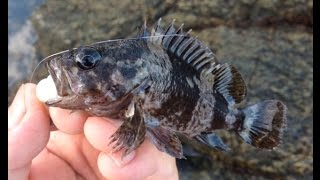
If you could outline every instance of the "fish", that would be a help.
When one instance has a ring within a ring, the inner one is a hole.
[[[287,107],[281,100],[266,100],[241,108],[237,107],[247,97],[247,89],[244,79],[234,65],[227,63],[220,63],[212,50],[197,38],[191,35],[191,30],[183,31],[184,24],[177,28],[174,24],[174,19],[165,29],[161,26],[161,17],[150,31],[145,22],[135,38],[111,40],[103,41],[67,50],[50,56],[45,60],[45,65],[50,75],[50,79],[56,91],[53,96],[44,100],[45,104],[49,106],[73,110],[84,110],[93,116],[106,117],[122,120],[122,124],[110,138],[110,144],[114,152],[123,151],[122,158],[138,148],[147,136],[159,150],[179,159],[185,158],[180,136],[198,142],[210,148],[225,151],[230,149],[214,131],[219,130],[225,130],[236,133],[243,141],[252,146],[261,149],[273,149],[282,143],[283,134],[287,124]]]

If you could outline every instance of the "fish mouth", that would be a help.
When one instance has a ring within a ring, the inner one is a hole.
[[[72,90],[68,81],[68,79],[63,67],[62,66],[60,62],[59,64],[59,59],[52,59],[46,63],[46,67],[53,80],[56,87],[57,93],[60,97],[64,97],[73,95]]]

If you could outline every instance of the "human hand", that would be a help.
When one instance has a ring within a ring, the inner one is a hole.
[[[13,102],[8,110],[8,169],[9,179],[178,179],[178,174],[174,158],[164,153],[157,150],[147,138],[140,147],[123,159],[121,159],[122,151],[115,153],[111,153],[111,147],[108,146],[109,138],[117,129],[121,124],[121,122],[99,117],[89,117],[85,112],[81,111],[71,112],[71,111],[52,107],[48,108],[41,102],[37,98],[35,94],[36,85],[32,84],[26,84],[21,86]],[[50,117],[58,130],[50,132]]]

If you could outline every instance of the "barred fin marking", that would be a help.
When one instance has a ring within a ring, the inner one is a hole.
[[[175,52],[177,48],[184,38],[184,36],[172,36],[175,38],[171,41],[173,41],[172,45],[170,45],[170,51],[175,53]],[[184,24],[181,24],[181,25],[176,32],[176,34],[179,34],[183,32],[183,28]]]
[[[197,58],[191,57],[190,58],[190,63],[191,61],[193,66],[194,66],[199,63],[200,63],[204,60],[206,59],[210,60],[212,60],[206,57],[212,56],[211,55],[211,51],[210,53],[206,52],[208,48],[204,49],[202,52],[204,53],[198,53],[199,56]],[[194,58],[194,62],[193,60]]]
[[[196,40],[193,38],[188,38],[187,40],[183,41],[179,47],[178,47],[176,55],[179,57],[185,52],[183,51],[185,51],[189,50],[186,48],[191,45],[189,44],[191,44]]]
[[[202,60],[196,61],[194,63],[197,70],[198,68],[198,70],[204,67],[206,66],[204,65],[210,65],[211,59],[207,58],[207,55],[202,55],[203,57],[197,58]]]
[[[217,90],[220,94],[222,94],[224,97],[228,102],[228,103],[232,105],[236,103],[240,103],[246,96],[247,92],[245,83],[241,75],[236,69],[235,67],[226,63],[225,64],[213,66],[210,70],[212,70],[212,74],[215,75],[215,83],[213,88]]]
[[[195,50],[201,47],[200,46],[196,40],[195,40],[193,44],[190,45],[190,48],[187,48],[185,52],[182,57],[182,59],[186,61],[190,54],[197,51]],[[189,62],[187,61],[187,63],[191,63]]]
[[[161,27],[161,17],[157,22],[156,26],[151,30],[151,35],[149,39],[148,37],[148,42],[155,44],[160,45],[170,54],[174,56],[178,59],[185,62],[197,70],[201,72],[203,67],[209,67],[207,65],[211,64],[215,58],[213,52],[198,39],[190,35],[191,29],[187,32],[183,32],[183,23],[177,30],[174,26],[175,18],[164,31]],[[195,66],[195,64],[199,64],[199,66]],[[202,63],[203,59],[206,61]]]
[[[198,49],[187,58],[187,62],[190,63],[192,62],[193,67],[194,66],[194,62],[198,62],[200,59],[198,58],[202,57],[200,56],[206,53],[204,52],[208,49]]]
[[[215,84],[213,88],[216,88],[225,98],[228,102],[232,105],[236,103],[240,103],[246,96],[246,86],[244,81],[241,75],[233,66],[226,64],[219,64],[215,62],[215,56],[213,52],[199,40],[197,38],[190,35],[191,29],[187,32],[183,32],[183,23],[177,30],[174,26],[175,19],[171,22],[169,26],[164,31],[161,27],[161,17],[157,22],[156,26],[151,30],[151,35],[149,39],[148,37],[148,42],[162,46],[168,53],[172,55],[177,59],[183,61],[195,69],[200,73],[204,70],[207,72],[211,72],[214,77],[215,75]]]
[[[163,46],[165,49],[169,49],[169,45],[174,36],[163,36],[162,41]],[[164,34],[166,35],[166,34],[170,35],[172,34],[176,34],[175,31],[176,33],[176,28],[175,30],[174,25],[175,19],[173,19],[171,23],[167,28],[167,29]]]

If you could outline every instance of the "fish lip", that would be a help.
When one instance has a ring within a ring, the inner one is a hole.
[[[59,97],[52,99],[47,100],[45,103],[45,104],[50,106],[58,103],[62,101],[62,97],[59,96]]]
[[[62,68],[60,63],[60,72],[57,72],[60,73],[60,79],[59,79],[56,71],[54,70],[54,66],[58,65],[57,62],[54,63],[56,64],[52,64],[53,60],[56,61],[57,61],[58,60],[53,59],[49,61],[46,64],[47,69],[53,80],[56,87],[57,93],[60,97],[70,96],[72,91],[71,86],[70,88],[70,83],[69,83],[67,78],[65,74],[63,73]],[[60,101],[54,102],[53,100],[53,103],[57,103]]]

